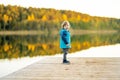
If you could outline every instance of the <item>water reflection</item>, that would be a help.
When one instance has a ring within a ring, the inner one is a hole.
[[[59,47],[59,35],[53,35],[47,34],[49,35],[45,34],[47,35],[28,35],[22,36],[24,35],[18,35],[0,36],[0,59],[4,59],[7,58],[9,59],[16,58],[29,56],[31,57],[36,56],[49,55],[53,55],[59,53],[61,53],[61,49]],[[76,35],[72,36],[72,49],[71,47],[70,52],[78,51],[89,48],[95,46],[108,45],[113,44],[120,43],[120,38],[119,34],[92,34],[88,35]]]

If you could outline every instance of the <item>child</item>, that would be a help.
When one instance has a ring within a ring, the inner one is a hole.
[[[71,40],[70,36],[71,38],[69,30],[70,26],[69,22],[68,21],[64,21],[61,26],[62,26],[62,29],[60,31],[60,48],[62,48],[64,53],[63,56],[63,63],[70,63],[67,59],[68,49],[71,48],[71,43],[70,45],[71,41]]]

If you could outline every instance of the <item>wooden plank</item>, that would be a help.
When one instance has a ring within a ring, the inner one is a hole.
[[[62,58],[58,57],[50,57],[52,58],[43,59],[38,62],[37,62],[22,69],[18,71],[4,77],[0,79],[1,80],[120,80],[120,58],[69,58],[69,59],[71,62],[71,64],[62,64]]]

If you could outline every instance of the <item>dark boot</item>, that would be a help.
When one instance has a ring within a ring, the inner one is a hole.
[[[71,61],[63,60],[63,63],[67,64],[65,63],[69,64],[70,62]]]

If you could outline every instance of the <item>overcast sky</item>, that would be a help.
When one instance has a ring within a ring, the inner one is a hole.
[[[29,7],[32,6],[30,7],[45,8],[51,8],[60,9],[67,10],[71,10],[79,12],[88,14],[93,16],[97,16],[108,17],[119,18],[120,20],[120,0],[0,0],[0,4],[8,5],[9,4],[13,5],[17,5],[25,7]]]

